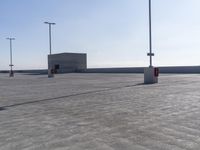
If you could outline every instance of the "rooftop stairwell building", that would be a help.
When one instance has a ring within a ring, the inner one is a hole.
[[[82,72],[86,71],[87,67],[87,54],[83,53],[60,53],[58,54],[54,54],[48,55],[48,70],[54,69],[55,73],[69,73],[78,72]]]

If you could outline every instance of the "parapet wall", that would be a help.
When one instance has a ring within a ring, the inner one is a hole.
[[[85,71],[88,73],[144,73],[144,67],[132,67],[128,68],[90,68]],[[200,66],[177,66],[173,67],[172,66],[168,67],[158,67],[161,74],[162,73],[200,73]]]
[[[159,67],[160,73],[200,73],[200,66],[178,66],[176,67]]]
[[[89,68],[83,71],[80,72],[84,73],[144,73],[144,67],[130,67],[128,68]],[[189,73],[193,74],[200,73],[200,66],[177,66],[173,67],[169,66],[171,67],[158,67],[161,74],[162,73],[181,73],[185,74]],[[43,74],[47,74],[47,69],[39,70],[40,69],[36,70],[14,70],[14,72],[21,73]],[[6,70],[1,70],[0,73],[7,73],[10,71]]]

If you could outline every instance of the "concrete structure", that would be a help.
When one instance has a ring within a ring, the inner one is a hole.
[[[53,69],[55,73],[63,73],[78,72],[82,72],[86,70],[87,66],[87,58],[86,54],[80,53],[59,53],[61,54],[56,54],[48,55],[48,69],[49,71]]]
[[[144,73],[144,67],[126,67],[122,68],[89,68],[85,71],[88,73]],[[200,66],[167,66],[165,67],[158,67],[159,69],[159,73],[180,73],[189,74],[187,73],[192,74],[199,74],[200,72]]]
[[[126,67],[122,68],[88,68],[83,72],[86,73],[144,73],[144,67]],[[189,74],[199,74],[200,72],[200,66],[170,66],[166,67],[158,67],[159,69],[159,73],[164,74],[162,73],[167,74],[172,73],[172,74],[176,73]],[[40,69],[36,70],[15,70],[15,73],[20,73],[37,74],[47,74],[48,70],[46,69]],[[9,70],[0,70],[0,73],[9,73]]]
[[[158,83],[158,75],[159,73],[158,68],[156,68],[152,66],[144,68],[144,84],[151,84]]]
[[[144,67],[125,67],[123,68],[87,68],[86,73],[144,73]]]
[[[144,84],[151,84],[158,83],[158,73],[159,73],[157,69],[159,68],[149,67],[148,68],[144,68]]]
[[[187,73],[185,74],[190,73],[198,73],[199,75],[200,71],[200,66],[169,66],[167,67],[159,67],[160,74],[161,73],[185,73],[183,74]]]

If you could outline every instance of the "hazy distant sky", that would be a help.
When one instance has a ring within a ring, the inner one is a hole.
[[[88,67],[123,67],[148,66],[149,60],[146,54],[148,50],[148,0],[0,0],[0,69],[9,69],[9,41],[5,40],[6,37],[15,37],[16,39],[13,43],[13,58],[15,69],[34,69],[47,67],[47,54],[49,53],[48,32],[48,26],[42,22],[46,21],[56,22],[56,25],[52,27],[52,41],[53,53],[68,52],[79,52],[87,53],[88,59]],[[152,0],[152,17],[153,39],[153,50],[155,54],[153,62],[154,66],[183,65],[200,65],[200,0]]]

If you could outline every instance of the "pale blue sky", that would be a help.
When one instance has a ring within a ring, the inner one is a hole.
[[[9,69],[9,41],[5,40],[6,37],[15,37],[16,39],[13,43],[13,62],[16,69],[35,69],[47,67],[47,54],[49,53],[48,40],[48,26],[43,23],[45,21],[56,22],[57,24],[52,28],[53,40],[52,38],[53,53],[68,52],[83,52],[88,54],[88,67],[124,67],[145,66],[149,66],[149,60],[146,54],[148,50],[148,0],[1,0],[0,3],[0,56],[0,69]],[[154,66],[189,65],[200,65],[200,0],[152,0],[152,10],[153,48],[155,55],[153,62]]]

